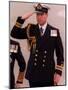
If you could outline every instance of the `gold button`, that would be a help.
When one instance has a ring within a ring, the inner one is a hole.
[[[38,50],[35,51],[38,52]]]
[[[36,57],[39,55],[35,54]]]
[[[38,65],[36,64],[38,63],[34,63],[34,66]]]
[[[42,64],[43,68],[45,65],[46,64]]]
[[[45,59],[43,59],[43,62],[45,62]]]
[[[46,58],[46,56],[43,57]]]
[[[45,55],[47,52],[48,51],[44,51]]]
[[[36,57],[35,60],[36,61],[37,61]]]

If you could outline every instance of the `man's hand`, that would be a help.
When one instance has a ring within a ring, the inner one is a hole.
[[[19,70],[19,72],[16,83],[15,88],[20,88],[23,83],[24,76],[24,72],[20,72]]]
[[[16,83],[15,86],[15,88],[21,88],[22,86],[22,84],[18,83]]]
[[[27,19],[35,13],[36,12],[30,12],[22,16],[23,17],[21,18],[26,20]]]
[[[61,76],[59,74],[55,73],[54,76],[54,85],[57,85],[60,80]]]

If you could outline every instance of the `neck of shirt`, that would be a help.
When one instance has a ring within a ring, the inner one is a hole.
[[[47,21],[45,24],[41,26],[39,23],[39,29],[42,28],[43,30],[43,35],[45,31],[47,26]]]

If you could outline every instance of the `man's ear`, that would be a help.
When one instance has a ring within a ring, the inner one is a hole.
[[[47,15],[48,18],[48,13],[46,13]]]
[[[48,18],[48,13],[46,13],[44,14],[47,15]]]

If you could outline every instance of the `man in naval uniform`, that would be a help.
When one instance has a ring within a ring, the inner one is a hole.
[[[20,46],[18,42],[10,39],[10,87],[11,89],[15,88],[15,81],[14,70],[15,58],[17,60],[19,67],[19,74],[17,79],[17,83],[22,83],[23,81],[24,74],[25,66],[26,65],[25,62],[24,58],[23,58]]]
[[[18,39],[27,39],[28,41],[28,43],[30,51],[30,57],[28,63],[27,69],[25,77],[29,80],[30,87],[37,87],[50,86],[57,85],[61,77],[62,73],[64,59],[63,56],[63,48],[61,39],[59,31],[60,30],[48,24],[47,21],[49,7],[43,5],[39,3],[40,4],[36,4],[38,5],[33,8],[35,8],[35,12],[26,14],[26,15],[19,17],[17,19],[16,23],[13,28],[11,32],[11,36]],[[25,21],[27,19],[34,14],[36,14],[37,24],[28,24],[26,27],[22,28],[22,25]],[[54,55],[54,51],[55,51],[57,59],[56,58],[57,64],[55,64]]]

